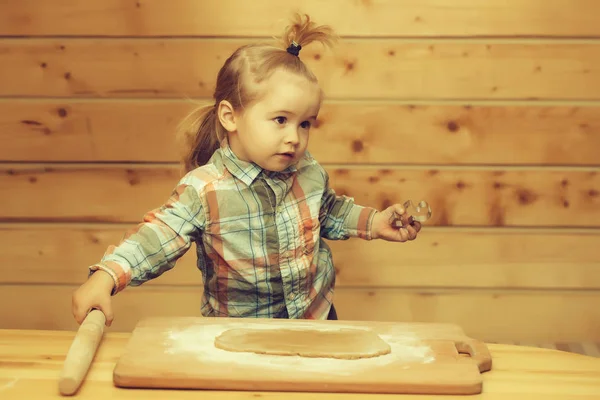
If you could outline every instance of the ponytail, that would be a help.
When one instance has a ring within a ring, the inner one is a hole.
[[[293,55],[298,56],[299,50],[304,47],[313,42],[320,42],[324,45],[330,47],[339,39],[330,26],[326,25],[318,25],[306,14],[294,13],[291,19],[291,24],[285,27],[283,34],[279,39],[281,46],[289,52],[294,48]]]
[[[215,105],[207,105],[196,108],[179,124],[178,135],[183,142],[184,150],[182,160],[183,168],[186,173],[198,167],[206,164],[210,159],[215,151],[220,147],[220,143],[225,136],[226,132],[218,119]]]
[[[320,42],[326,46],[330,46],[338,39],[331,27],[315,24],[308,15],[295,14],[279,39],[280,46],[275,46],[260,44],[246,45],[239,48],[227,59],[219,71],[213,96],[214,104],[199,107],[193,111],[180,123],[178,131],[184,147],[182,162],[185,173],[208,163],[213,154],[219,147],[227,132],[220,122],[217,115],[217,105],[224,100],[229,101],[235,110],[242,110],[260,95],[260,84],[280,67],[296,73],[313,82],[317,82],[317,78],[299,58],[299,52],[301,48],[313,42]]]

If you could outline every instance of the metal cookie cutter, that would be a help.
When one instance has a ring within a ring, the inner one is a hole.
[[[405,224],[403,220],[407,220],[402,217],[395,216],[395,225],[398,227],[406,226],[406,225],[411,224],[415,221],[422,222],[427,221],[431,217],[432,213],[431,207],[426,201],[422,200],[415,206],[411,200],[407,200],[403,205],[405,210],[406,215],[408,215],[407,219],[408,223]]]

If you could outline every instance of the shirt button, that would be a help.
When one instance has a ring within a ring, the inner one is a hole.
[[[293,292],[289,294],[288,297],[289,300],[294,300],[296,296],[295,293],[294,294]]]

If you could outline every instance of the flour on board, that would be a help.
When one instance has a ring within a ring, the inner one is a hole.
[[[357,370],[386,365],[391,363],[402,364],[407,368],[412,364],[432,363],[435,359],[433,352],[430,347],[420,342],[415,336],[408,332],[399,330],[379,337],[390,345],[391,353],[377,357],[349,360],[330,358],[314,358],[298,356],[287,356],[260,354],[248,352],[231,352],[214,347],[214,339],[225,331],[232,328],[232,325],[218,324],[202,324],[179,330],[171,330],[165,339],[166,353],[176,355],[193,356],[200,360],[226,364],[234,363],[255,367],[289,368],[295,370],[319,371],[344,375]],[[244,323],[244,328],[261,329],[268,329],[289,328],[289,325],[270,324],[266,326],[260,324]],[[322,330],[338,330],[342,328],[358,329],[357,327],[336,325],[335,327],[318,327]],[[298,323],[295,328],[304,327],[308,329],[315,329],[314,325]]]

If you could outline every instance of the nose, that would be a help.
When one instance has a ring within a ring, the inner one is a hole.
[[[299,142],[299,135],[296,129],[291,128],[287,130],[286,134],[285,139],[284,138],[286,144],[297,145]]]

